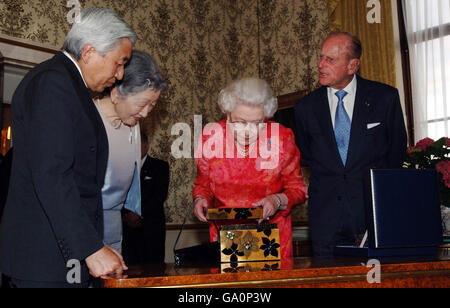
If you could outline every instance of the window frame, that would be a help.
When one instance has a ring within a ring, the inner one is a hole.
[[[397,0],[399,27],[402,71],[405,97],[405,110],[407,122],[408,140],[409,145],[413,146],[415,145],[414,122],[414,115],[412,93],[411,66],[409,54],[409,47],[407,38],[403,6],[402,0]],[[439,30],[441,26],[436,26],[418,31],[418,33],[423,32],[428,32],[431,30],[433,34],[430,39],[420,41],[422,42],[429,41],[450,35],[450,23],[444,24],[444,32],[439,35]],[[427,124],[440,122],[446,120],[450,120],[450,116],[437,119],[427,120]]]

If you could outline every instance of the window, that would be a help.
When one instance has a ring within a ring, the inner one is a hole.
[[[414,129],[415,141],[428,137],[436,140],[444,136],[449,136],[450,130],[450,7],[450,0],[403,0],[402,3],[405,20],[406,33],[408,41],[411,71],[412,95],[414,118]]]

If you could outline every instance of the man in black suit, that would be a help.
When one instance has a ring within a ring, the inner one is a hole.
[[[4,157],[2,162],[0,164],[0,222],[3,214],[4,207],[6,203],[10,179],[11,168],[12,162],[13,148],[11,147]],[[9,278],[1,273],[1,288],[9,288]]]
[[[7,197],[10,179],[11,170],[12,162],[13,148],[10,148],[10,149],[6,154],[3,159],[2,163],[0,165],[0,222],[2,216],[4,207],[6,203],[6,199]]]
[[[96,277],[114,273],[120,274],[126,267],[120,254],[104,244],[102,235],[103,225],[101,192],[107,164],[108,146],[106,133],[100,117],[90,97],[90,91],[101,92],[122,78],[124,66],[130,56],[136,37],[134,30],[112,11],[105,9],[88,9],[80,13],[80,22],[74,23],[64,42],[63,49],[51,59],[39,65],[28,73],[15,91],[12,102],[12,132],[14,140],[14,153],[8,197],[0,228],[0,271],[11,277],[11,284],[15,287],[88,287],[89,273]]]
[[[308,163],[311,169],[309,189],[309,211],[310,231],[314,254],[318,256],[332,255],[334,246],[344,244],[353,244],[365,233],[366,227],[365,221],[364,186],[365,179],[371,168],[400,168],[406,154],[406,133],[401,106],[397,89],[384,84],[363,79],[356,74],[359,67],[362,50],[360,40],[351,34],[344,32],[337,32],[330,35],[323,43],[318,67],[319,71],[319,80],[322,87],[314,91],[297,103],[295,109],[298,142],[302,156]]]
[[[170,175],[169,166],[167,162],[151,157],[147,154],[149,149],[149,144],[148,139],[145,133],[141,131],[142,164],[140,176],[141,178],[141,197],[142,219],[136,214],[126,210],[122,210],[124,223],[123,232],[123,246],[122,244],[123,257],[128,265],[141,264],[159,264],[164,263],[165,255],[165,248],[166,230],[164,208],[164,203],[167,197]]]

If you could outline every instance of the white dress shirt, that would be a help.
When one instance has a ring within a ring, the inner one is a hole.
[[[344,107],[351,121],[352,121],[355,100],[357,87],[357,79],[355,74],[352,80],[343,90],[347,92],[347,95],[343,99]],[[330,109],[332,124],[334,129],[335,116],[338,103],[339,100],[335,93],[340,90],[328,87],[328,100]]]
[[[68,52],[64,51],[63,52],[75,65],[79,72],[86,87],[88,88],[87,84],[86,83],[81,70],[78,64],[72,57]]]
[[[145,158],[142,158],[140,168],[141,166],[141,169],[144,164],[146,160],[148,155],[147,154],[143,157]]]

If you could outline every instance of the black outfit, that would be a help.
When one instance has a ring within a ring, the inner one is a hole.
[[[137,228],[133,228],[124,223],[122,249],[124,260],[127,265],[159,263],[164,263],[165,253],[165,245],[166,231],[164,210],[163,206],[168,194],[169,178],[169,166],[167,162],[147,156],[140,173],[141,187],[141,204],[142,212],[141,227]],[[126,213],[127,209],[122,212]]]
[[[13,148],[9,148],[11,149],[7,152],[0,165],[0,222],[1,220],[8,193],[10,178],[11,169],[13,152]],[[9,288],[10,282],[10,278],[2,274],[1,277],[2,281],[1,286],[3,288]]]
[[[12,161],[13,149],[12,147],[6,154],[1,164],[0,165],[0,222],[3,212],[4,206],[5,206],[8,193],[10,178]]]
[[[406,146],[407,138],[401,106],[397,89],[384,84],[367,80],[357,76],[357,85],[346,166],[343,165],[336,143],[331,117],[327,92],[327,87],[322,87],[311,93],[296,104],[295,111],[297,130],[297,135],[302,156],[308,163],[311,169],[308,206],[311,237],[315,256],[332,255],[333,247],[339,244],[354,244],[358,235],[364,234],[366,229],[365,218],[365,203],[366,179],[371,168],[401,168],[406,152]]]
[[[14,138],[14,152],[9,193],[0,227],[0,270],[15,281],[29,281],[64,286],[68,283],[66,277],[70,268],[66,267],[69,260],[75,259],[81,262],[81,283],[88,282],[89,274],[84,259],[103,247],[103,224],[101,191],[107,166],[108,146],[106,132],[101,119],[79,72],[74,63],[60,51],[51,59],[42,63],[28,73],[15,91],[12,102],[12,131]]]

